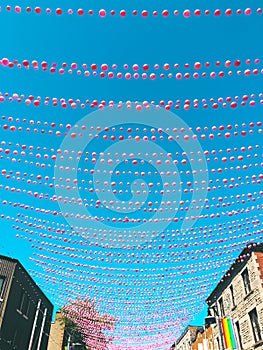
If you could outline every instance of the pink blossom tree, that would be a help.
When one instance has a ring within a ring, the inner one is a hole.
[[[95,301],[91,301],[88,299],[80,300],[82,299],[76,299],[75,301],[62,307],[61,312],[63,316],[66,325],[72,325],[69,327],[76,327],[82,339],[81,340],[85,343],[87,347],[93,350],[103,350],[107,349],[113,338],[105,334],[105,331],[112,331],[114,327],[117,320],[113,317],[106,314],[101,316],[95,306]]]

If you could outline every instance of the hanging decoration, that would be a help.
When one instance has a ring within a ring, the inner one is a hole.
[[[90,348],[100,350],[167,350],[203,307],[203,303],[216,285],[228,278],[230,272],[251,255],[243,253],[236,259],[245,246],[253,248],[263,241],[263,224],[262,117],[263,93],[258,84],[263,72],[261,52],[252,52],[253,37],[258,38],[258,32],[248,32],[261,19],[262,7],[252,6],[212,8],[202,7],[173,7],[125,8],[109,4],[104,9],[90,3],[82,6],[59,4],[52,6],[29,3],[0,5],[1,20],[15,19],[22,29],[14,34],[13,28],[3,40],[0,67],[2,75],[0,129],[0,194],[0,219],[5,237],[16,238],[21,251],[28,255],[29,272],[54,304],[56,309],[60,308],[67,323]],[[231,319],[221,319],[226,348],[235,348]],[[212,29],[220,30],[222,25],[231,25],[238,29],[234,38],[219,36]],[[159,44],[151,49],[149,37],[157,23]],[[198,37],[196,23],[204,25],[204,33]],[[238,27],[246,22],[248,29],[245,33]],[[238,50],[239,44],[249,42],[245,49]],[[17,40],[21,40],[21,52],[17,52]],[[6,51],[6,40],[14,46]],[[123,38],[115,37],[120,27]],[[220,45],[220,55],[212,57]],[[199,47],[203,42],[204,49],[200,55]],[[161,31],[170,28],[166,35]]]
[[[44,8],[37,6],[33,8],[28,6],[26,7],[22,7],[18,5],[13,6],[7,5],[0,11],[13,12],[19,14],[24,12],[29,13],[33,13],[38,15],[43,14],[54,14],[58,16],[65,15],[74,15],[82,16],[86,15],[91,16],[95,15],[100,18],[111,17],[116,16],[124,18],[130,16],[145,18],[149,16],[154,18],[160,16],[166,18],[170,16],[181,16],[186,19],[192,16],[196,17],[211,16],[217,17],[224,16],[228,17],[234,15],[242,15],[249,16],[255,14],[262,14],[262,8],[253,9],[249,7],[244,9],[234,9],[228,8],[224,10],[216,9],[211,10],[207,9],[203,10],[199,9],[189,10],[191,9],[186,9],[182,11],[176,10],[170,10],[164,9],[159,11],[155,10],[153,11],[143,10],[141,11],[137,10],[129,11],[123,9],[119,11],[115,10],[109,10],[101,9],[97,11],[90,9],[85,9],[81,8],[75,9],[71,9],[71,8],[64,10],[61,8],[52,9],[50,8]]]

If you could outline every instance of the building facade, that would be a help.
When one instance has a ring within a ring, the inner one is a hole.
[[[55,321],[51,323],[51,326],[49,339],[48,346],[48,350],[62,350],[63,348],[63,342],[65,330],[65,326],[61,313],[57,312],[56,315]]]
[[[69,320],[65,322],[65,319],[60,312],[57,311],[55,321],[51,325],[49,340],[48,345],[48,350],[88,350],[88,349],[82,340],[82,337],[76,324]]]
[[[192,339],[191,347],[191,350],[214,350],[214,340],[212,328],[211,326],[206,327],[206,326],[202,327],[198,327],[196,331],[195,337],[196,338]]]
[[[51,303],[41,290],[36,284],[18,260],[0,255],[0,350],[46,350],[49,336],[53,307]]]
[[[174,348],[176,348],[176,350],[191,350],[192,343],[196,336],[196,334],[197,330],[203,328],[199,326],[194,326],[188,325],[185,329],[184,331],[177,340],[175,346],[174,344]]]
[[[254,349],[263,350],[263,244],[251,244],[245,248],[214,290],[206,301],[209,307],[210,314],[215,317],[216,323],[212,325],[214,337],[215,350],[220,350],[224,349],[222,333],[222,328],[220,325],[220,319],[225,317],[233,319],[233,327],[237,344],[237,348],[241,350],[247,350]]]

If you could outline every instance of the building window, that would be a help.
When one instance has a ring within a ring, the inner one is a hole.
[[[242,277],[244,285],[245,291],[246,295],[247,294],[251,291],[251,287],[248,271],[247,267],[242,273]]]
[[[230,287],[231,298],[232,302],[232,306],[235,307],[236,306],[235,301],[234,293],[233,286],[232,284]]]
[[[261,332],[259,323],[258,316],[256,309],[255,307],[254,309],[249,312],[249,315],[251,324],[254,337],[255,342],[262,340]]]
[[[15,346],[16,345],[17,335],[17,329],[14,334],[12,345]]]
[[[239,347],[240,349],[244,348],[242,346],[242,344],[240,329],[240,325],[238,320],[235,324],[236,328],[237,337],[238,339]]]
[[[29,312],[30,305],[30,301],[28,296],[23,290],[22,292],[20,301],[20,305],[18,309],[23,315],[28,316]]]
[[[218,302],[219,302],[219,306],[220,312],[221,317],[224,317],[225,313],[224,311],[223,298],[221,297]]]
[[[4,285],[5,277],[1,276],[0,277],[0,295],[1,297],[3,287]]]

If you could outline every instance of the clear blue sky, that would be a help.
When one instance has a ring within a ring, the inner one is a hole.
[[[139,264],[135,262],[129,264],[86,259],[83,263],[98,266],[98,269],[66,266],[77,270],[78,278],[63,276],[62,262],[48,260],[36,254],[42,254],[49,258],[64,259],[68,264],[73,258],[55,252],[68,252],[58,247],[53,244],[87,250],[76,253],[81,256],[96,257],[119,252],[125,260],[131,252],[103,249],[42,237],[47,232],[41,227],[28,227],[28,223],[39,220],[38,225],[54,227],[68,224],[63,218],[2,204],[3,201],[27,204],[32,207],[61,211],[56,203],[5,190],[6,186],[41,192],[54,196],[54,189],[12,178],[15,171],[35,175],[49,176],[52,183],[53,168],[42,168],[8,160],[6,155],[1,152],[1,169],[12,171],[11,180],[1,176],[0,202],[1,212],[5,217],[1,222],[1,235],[0,252],[19,259],[25,267],[36,272],[34,277],[57,307],[65,303],[69,295],[80,288],[80,294],[101,299],[101,310],[114,314],[121,320],[116,331],[124,340],[119,343],[128,343],[128,338],[142,338],[141,343],[148,342],[144,338],[150,335],[153,339],[150,348],[164,349],[168,346],[157,345],[164,339],[171,343],[187,323],[202,323],[206,310],[199,315],[205,299],[216,285],[229,264],[238,254],[246,240],[259,240],[258,235],[251,233],[261,228],[262,219],[256,206],[262,204],[260,183],[251,185],[252,175],[259,176],[262,167],[253,165],[246,170],[213,173],[212,168],[261,163],[262,145],[262,134],[258,134],[259,127],[254,127],[254,135],[232,137],[228,139],[216,137],[212,140],[199,140],[202,151],[208,150],[210,158],[219,158],[208,163],[208,175],[213,187],[222,185],[222,180],[234,178],[234,184],[240,184],[231,190],[222,188],[210,191],[207,195],[210,207],[203,210],[202,215],[220,213],[220,218],[199,219],[187,237],[196,239],[197,246],[179,248],[185,238],[181,234],[173,238],[173,244],[179,244],[171,256],[171,250],[165,248],[158,250],[158,244],[169,244],[162,238],[157,238],[157,248],[143,250],[151,256],[146,264],[142,265],[142,251],[137,251]],[[96,16],[40,15],[2,11],[0,15],[1,39],[0,57],[21,61],[25,59],[60,63],[117,64],[119,68],[125,63],[132,67],[133,63],[154,65],[167,63],[183,65],[188,62],[192,67],[194,62],[211,62],[211,67],[200,70],[206,72],[227,70],[224,66],[216,67],[215,62],[242,60],[239,69],[230,65],[233,71],[251,68],[244,63],[246,59],[262,58],[262,15],[234,15],[227,17],[202,16],[185,19],[181,16],[140,18],[129,15],[125,18],[107,16],[104,20]],[[34,96],[113,101],[143,101],[178,100],[243,96],[261,92],[262,74],[248,77],[233,75],[222,78],[176,79],[137,80],[113,79],[104,79],[66,74],[62,75],[16,68],[11,69],[0,66],[1,82],[0,91]],[[12,0],[10,5],[70,8],[112,9],[129,11],[146,9],[150,11],[197,9],[237,8],[236,1],[230,1],[223,7],[221,1],[203,1],[194,5],[189,1],[173,1],[144,3],[140,1],[65,1],[16,3]],[[243,130],[249,131],[249,122],[263,121],[261,104],[257,103],[254,107],[191,109],[187,112],[182,109],[175,112],[185,123],[194,129],[208,127],[207,136],[213,126],[238,124],[237,132],[242,130],[242,123],[247,123]],[[0,104],[1,116],[20,118],[20,122],[7,124],[25,127],[22,118],[36,120],[74,125],[86,115],[90,110],[43,106],[37,108],[20,103],[4,103]],[[15,144],[48,147],[47,151],[38,151],[51,155],[50,148],[59,149],[62,139],[52,135],[5,131],[2,126],[7,122],[1,119],[0,140],[13,145],[0,147],[15,150]],[[145,290],[148,279],[131,276],[132,272],[124,271],[127,267],[135,269],[149,269],[140,273],[153,276],[149,280],[164,283],[152,288],[152,297]],[[228,155],[227,148],[231,149],[230,156],[242,155],[241,147],[246,147],[243,161],[222,162],[221,158]],[[120,285],[112,283],[114,279],[131,284],[122,286],[128,293],[126,301],[114,289]],[[195,257],[194,250],[211,249],[200,253],[196,274],[191,272],[191,257]],[[254,10],[261,5],[261,1],[242,1],[238,6],[243,9],[253,5]],[[100,282],[79,279],[80,275],[97,278],[91,274],[96,272],[100,275],[105,274]],[[26,237],[31,236],[22,229],[34,229],[33,239],[41,243],[16,238],[16,234]],[[88,151],[100,151],[110,144],[97,142]],[[38,249],[42,242],[52,244],[53,252]],[[140,325],[140,330],[128,332],[121,327]],[[132,182],[133,178],[125,176],[121,179],[115,176],[114,181]],[[55,264],[39,266],[29,258]],[[164,232],[166,240],[167,234],[179,226],[170,225]],[[185,274],[169,277],[169,273],[179,272],[181,267]],[[169,152],[176,152],[168,143],[162,146]],[[228,216],[227,211],[243,210],[236,215]],[[190,256],[190,262],[181,260],[176,262],[171,260]],[[107,275],[109,267],[114,267],[114,277]],[[23,160],[38,161],[27,153]],[[82,173],[78,177],[88,181],[92,178]],[[150,271],[155,268],[160,269],[170,267],[169,271]],[[223,253],[219,258],[215,255],[217,247]],[[238,243],[237,247],[223,248],[234,242]],[[152,331],[146,330],[149,324],[156,325]],[[238,203],[238,195],[243,196],[244,203]],[[145,215],[142,211],[135,214],[143,219]],[[180,71],[194,73],[193,68]],[[67,231],[62,238],[71,239]],[[48,279],[41,278],[40,273],[47,274]],[[90,194],[85,197],[88,202],[93,198]],[[83,259],[79,257],[73,261],[81,263]],[[184,183],[188,179],[181,174],[181,179]],[[200,284],[196,281],[189,281],[193,277],[197,277]],[[221,238],[228,239],[224,242],[216,242]],[[158,273],[166,275],[162,281]],[[97,215],[106,215],[102,209]],[[149,177],[147,181],[160,181]],[[216,150],[216,155],[211,155],[212,150]],[[218,202],[218,197],[223,197],[222,202]],[[8,215],[15,220],[6,220]],[[18,232],[12,225],[20,227]],[[263,69],[260,62],[257,69]],[[256,68],[256,64],[251,64],[252,69]],[[251,236],[244,237],[249,231]],[[142,283],[136,286],[135,281]]]

